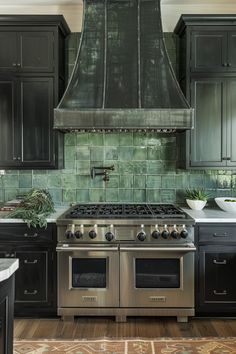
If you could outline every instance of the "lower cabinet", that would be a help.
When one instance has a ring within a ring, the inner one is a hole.
[[[13,318],[14,296],[14,286],[15,278],[14,280],[14,273],[10,278],[5,280],[0,283],[0,354],[13,354]]]
[[[0,257],[5,258],[19,258],[19,268],[15,275],[15,316],[22,316],[55,315],[57,306],[56,295],[56,255],[54,238],[56,238],[54,229],[55,225],[51,226],[46,230],[39,230],[35,233],[32,231],[32,239],[26,240],[26,234],[27,226],[22,226],[23,223],[17,231],[17,227],[8,229],[5,225],[4,228],[8,230],[8,236],[14,233],[13,242],[1,241],[2,233],[0,225],[0,239],[1,243],[0,250]],[[51,236],[51,242],[45,242],[46,237],[49,240]],[[19,239],[18,243],[16,240],[17,236]]]
[[[196,274],[197,272],[196,283],[196,314],[215,314],[236,315],[236,284],[235,280],[236,264],[236,225],[225,224],[224,226],[215,224],[209,225],[197,225],[196,229],[198,248]]]

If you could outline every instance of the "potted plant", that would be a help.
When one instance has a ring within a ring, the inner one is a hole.
[[[186,192],[186,201],[189,207],[194,210],[202,210],[206,204],[207,203],[207,199],[209,196],[209,194],[203,189],[191,189],[193,190],[187,189]]]

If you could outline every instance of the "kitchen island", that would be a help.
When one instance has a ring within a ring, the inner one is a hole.
[[[15,272],[19,268],[19,263],[18,259],[0,259],[0,354],[13,354],[13,324],[14,302]]]

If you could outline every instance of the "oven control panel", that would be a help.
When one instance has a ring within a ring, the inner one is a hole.
[[[61,242],[77,243],[84,242],[88,243],[93,242],[132,242],[155,243],[166,243],[170,241],[174,243],[194,242],[194,229],[192,226],[183,224],[166,224],[160,225],[156,224],[152,225],[147,225],[143,224],[137,225],[117,225],[109,224],[105,225],[93,224],[72,224],[74,223],[58,227],[58,241]]]

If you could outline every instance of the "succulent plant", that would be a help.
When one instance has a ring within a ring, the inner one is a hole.
[[[209,193],[208,193],[203,189],[191,189],[193,190],[187,189],[186,192],[186,199],[195,200],[199,200],[206,201],[209,197],[210,196]]]

